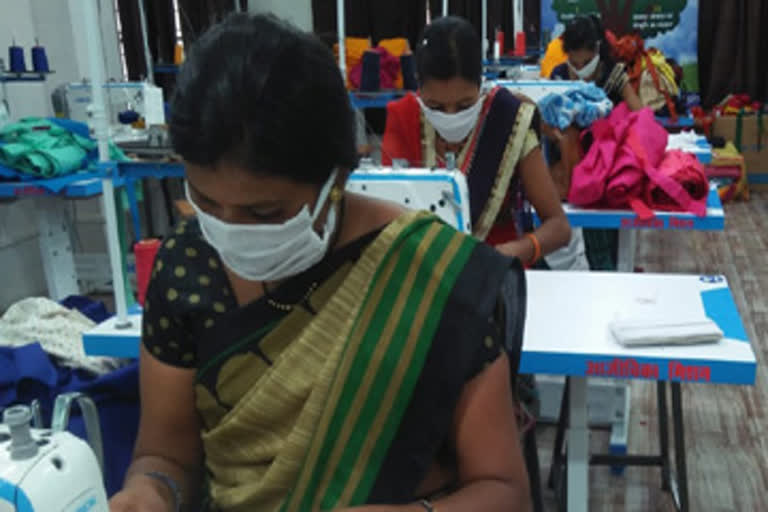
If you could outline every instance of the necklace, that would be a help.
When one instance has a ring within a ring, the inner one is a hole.
[[[310,312],[314,314],[314,311],[309,302],[309,299],[319,286],[318,281],[313,281],[303,295],[300,300],[292,304],[283,303],[276,300],[271,296],[266,283],[262,282],[263,291],[269,305],[276,310],[284,312],[291,312],[297,306],[304,306]],[[332,248],[336,246],[340,235],[340,227],[343,222],[345,211],[345,198],[340,199],[340,213],[333,239],[331,245]]]

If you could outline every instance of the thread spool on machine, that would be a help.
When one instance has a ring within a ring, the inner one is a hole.
[[[15,39],[8,50],[9,58],[9,71],[12,73],[24,73],[29,72],[26,65],[25,54],[24,48],[16,44]],[[50,73],[50,68],[45,48],[36,40],[35,45],[31,50],[32,64],[32,71],[39,73]]]

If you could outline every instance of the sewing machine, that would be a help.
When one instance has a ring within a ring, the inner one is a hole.
[[[471,223],[468,188],[466,178],[460,171],[418,169],[369,168],[357,169],[349,178],[347,185],[349,191],[397,203],[405,208],[430,211],[458,230],[467,233],[471,233]]]
[[[116,143],[147,143],[152,127],[165,124],[164,102],[162,89],[147,82],[112,82],[104,85],[106,114],[109,124],[110,139]],[[73,82],[58,86],[52,95],[53,108],[56,116],[91,124],[90,107],[92,103],[91,83]],[[133,124],[141,120],[142,128],[136,128]]]
[[[57,396],[52,429],[32,428],[33,411],[26,404],[5,409],[0,427],[0,512],[108,512],[108,504],[102,476],[102,464],[101,441],[97,415],[94,422],[95,406],[88,398],[76,393]],[[78,402],[83,412],[89,439],[92,445],[64,430],[69,417],[69,409],[74,400]]]

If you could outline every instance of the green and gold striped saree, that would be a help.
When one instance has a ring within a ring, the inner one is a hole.
[[[296,308],[277,322],[258,329],[244,343],[255,339],[272,364],[254,364],[252,359],[236,357],[219,377],[219,394],[238,396],[235,406],[224,412],[203,389],[198,389],[198,408],[206,426],[203,436],[213,509],[225,511],[294,511],[325,510],[368,503],[409,502],[443,442],[449,437],[453,409],[466,379],[493,330],[492,317],[501,284],[511,262],[426,214],[408,213],[381,231],[355,262],[342,265],[311,294],[309,308]]]

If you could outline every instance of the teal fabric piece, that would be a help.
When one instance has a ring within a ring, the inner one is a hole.
[[[94,142],[67,130],[47,120],[38,118],[25,118],[16,123],[7,124],[0,132],[0,163],[8,167],[30,175],[45,178],[55,177],[80,171],[87,167],[89,154],[96,146]]]
[[[37,118],[25,118],[18,122],[7,125],[0,130],[0,164],[23,173],[42,178],[50,178],[87,170],[94,166],[96,158],[95,152],[97,147],[96,142],[64,128],[45,119]],[[128,159],[122,150],[110,142],[109,146],[110,158],[114,161],[127,161]]]

